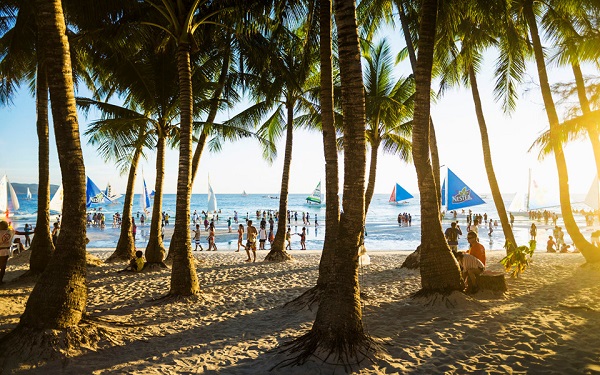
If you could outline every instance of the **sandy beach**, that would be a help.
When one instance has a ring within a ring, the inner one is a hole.
[[[504,296],[482,291],[472,296],[456,293],[449,298],[455,306],[449,308],[438,304],[426,306],[429,301],[409,298],[420,287],[419,272],[399,268],[409,251],[371,253],[371,264],[360,269],[365,330],[383,345],[384,352],[372,363],[365,363],[352,369],[355,374],[430,373],[546,373],[567,374],[600,372],[600,332],[600,268],[596,266],[581,267],[585,259],[579,254],[558,254],[536,253],[530,268],[519,278],[507,278],[509,290]],[[295,261],[283,263],[244,263],[245,254],[228,252],[194,253],[203,294],[198,299],[167,303],[158,299],[169,290],[170,270],[134,274],[117,272],[123,265],[100,264],[89,268],[89,297],[87,309],[90,319],[108,330],[113,341],[76,353],[66,362],[51,362],[34,369],[20,368],[15,372],[40,373],[95,374],[117,373],[158,374],[200,373],[211,374],[263,374],[285,358],[278,350],[279,346],[306,332],[314,321],[315,311],[282,306],[314,285],[318,273],[319,251],[292,251]],[[27,269],[27,253],[9,259],[6,283],[0,289],[0,335],[7,334],[17,323],[33,284],[12,280]],[[275,370],[271,373],[299,374],[343,373],[343,369],[314,358],[303,365]],[[502,252],[489,252],[488,269],[500,271]],[[112,249],[93,250],[92,254],[104,260]],[[267,251],[260,251],[258,258],[263,259]]]

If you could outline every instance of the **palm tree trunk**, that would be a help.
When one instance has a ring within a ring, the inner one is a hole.
[[[429,153],[430,147],[429,141],[430,119],[430,98],[431,76],[436,29],[437,7],[437,0],[423,0],[421,12],[421,22],[419,34],[419,54],[415,71],[416,88],[413,124],[413,158],[417,175],[420,194],[421,216],[421,260],[420,265],[422,292],[426,293],[435,292],[444,292],[462,289],[462,282],[458,265],[446,242],[439,217],[439,200]]]
[[[587,262],[593,263],[600,262],[600,254],[597,248],[587,241],[580,231],[575,221],[571,207],[567,165],[560,137],[559,120],[554,102],[552,96],[546,69],[543,50],[533,9],[533,0],[529,0],[525,2],[524,13],[530,31],[543,100],[545,105],[546,113],[549,121],[550,133],[550,141],[553,149],[558,175],[560,197],[561,211],[567,232],[573,241],[576,248],[580,250]]]
[[[376,174],[378,157],[378,150],[380,145],[380,141],[376,139],[371,145],[371,153],[369,171],[369,176],[368,181],[367,188],[365,192],[365,214],[367,214],[372,198],[374,194],[374,190],[376,178]]]
[[[70,54],[62,8],[60,0],[37,0],[37,4],[39,34],[44,35],[46,69],[52,106],[52,112],[57,148],[63,181],[64,199],[62,227],[55,253],[30,295],[18,327],[28,327],[38,329],[64,329],[75,326],[79,323],[84,313],[87,299],[86,271],[86,236],[85,171],[80,142],[80,138],[74,94]]]
[[[585,84],[582,72],[579,64],[572,64],[572,69],[574,74],[580,106],[583,114],[587,114],[591,112],[590,105],[586,92]],[[586,128],[594,154],[596,165],[596,172],[599,177],[600,175],[600,139],[598,130],[593,124],[589,124]]]
[[[487,129],[480,96],[478,88],[476,75],[472,65],[469,68],[469,78],[478,122],[481,136],[484,162],[493,199],[500,219],[504,235],[508,243],[506,247],[507,255],[514,248],[518,247],[506,211],[494,170],[493,165]]]
[[[358,254],[365,217],[365,201],[366,147],[365,130],[366,126],[365,103],[354,1],[341,1],[335,1],[335,19],[338,27],[339,55],[342,89],[342,108],[344,115],[344,168],[343,213],[340,218],[337,242],[334,250],[332,274],[324,289],[315,321],[310,332],[306,337],[309,343],[313,343],[313,352],[318,347],[332,352],[338,361],[345,362],[353,359],[363,350],[367,352],[371,350],[369,336],[363,331],[358,274]]]
[[[265,259],[267,261],[283,261],[293,259],[285,250],[286,243],[285,239],[287,224],[287,209],[289,185],[289,180],[292,156],[293,142],[293,125],[294,107],[295,103],[289,100],[286,104],[287,116],[285,153],[284,158],[282,177],[280,192],[279,209],[279,216],[275,238],[270,250]]]
[[[337,233],[339,222],[339,197],[338,158],[335,127],[334,122],[333,79],[332,67],[331,6],[331,0],[320,0],[319,6],[320,12],[320,68],[321,74],[320,78],[321,86],[320,96],[322,132],[324,149],[325,165],[325,195],[326,201],[325,234],[323,248],[319,268],[319,276],[317,282],[317,287],[321,288],[327,283],[327,279],[331,274],[332,260],[337,239]]]
[[[134,192],[135,181],[137,176],[137,168],[142,151],[142,145],[139,145],[134,152],[131,162],[125,196],[121,221],[120,236],[115,250],[105,262],[122,261],[127,261],[134,257],[135,251],[135,241],[132,234],[132,211]],[[144,130],[140,128],[140,138]]]
[[[173,257],[172,273],[169,294],[182,296],[199,294],[200,288],[195,268],[195,262],[191,252],[191,244],[189,220],[190,216],[191,182],[191,156],[192,135],[191,131],[193,107],[190,55],[190,44],[180,42],[177,54],[180,94],[180,148],[177,189],[175,226],[169,249]]]
[[[49,172],[49,133],[48,110],[48,86],[44,67],[41,62],[41,56],[38,56],[38,69],[36,79],[36,103],[37,119],[36,123],[39,147],[38,156],[38,207],[35,232],[30,248],[31,252],[30,261],[30,267],[28,275],[38,274],[44,271],[54,250],[50,229],[50,220],[49,209],[50,195]],[[37,45],[41,45],[45,42],[39,40]],[[42,53],[38,49],[38,54]]]
[[[162,236],[162,213],[163,190],[165,159],[165,151],[166,141],[164,133],[164,125],[161,121],[157,144],[156,167],[155,193],[154,197],[149,240],[145,252],[145,256],[148,263],[153,264],[159,264],[166,267],[163,262],[166,251],[164,247]]]
[[[441,202],[441,185],[439,156],[437,144],[437,141],[434,124],[430,114],[429,121],[429,144],[430,154],[435,183],[437,188],[436,191],[438,196],[436,201]],[[404,10],[404,1],[400,0],[396,5],[398,9],[406,45],[413,74],[415,73],[417,61],[416,52],[411,37],[408,19]],[[441,209],[441,205],[438,211],[438,213]]]

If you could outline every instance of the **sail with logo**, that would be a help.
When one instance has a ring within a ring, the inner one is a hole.
[[[454,173],[448,168],[447,171],[447,177],[443,183],[441,193],[442,206],[446,206],[446,210],[449,211],[478,205],[486,203]]]
[[[87,176],[86,191],[86,208],[94,207],[98,205],[101,205],[105,203],[109,203],[111,200],[106,196],[104,192],[100,190],[98,186]]]

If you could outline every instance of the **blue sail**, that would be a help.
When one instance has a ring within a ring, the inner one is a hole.
[[[404,189],[400,184],[396,183],[389,201],[392,202],[399,202],[407,199],[414,198],[414,196]]]
[[[483,204],[485,203],[480,197],[449,169],[448,170],[448,183],[447,192],[448,196],[446,202],[448,211],[473,206]]]
[[[86,189],[86,207],[92,207],[93,205],[105,203],[105,195],[91,179],[87,176]]]
[[[147,189],[146,183],[144,178],[142,176],[143,180],[143,189],[141,197],[141,203],[142,211],[147,213],[147,210],[150,206],[150,198]]]

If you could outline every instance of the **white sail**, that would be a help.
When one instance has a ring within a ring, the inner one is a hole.
[[[28,186],[27,191],[27,200],[31,200],[32,198],[32,194]]]
[[[51,200],[49,206],[50,211],[62,212],[64,196],[63,187],[63,185],[61,184]]]
[[[147,216],[148,214],[148,208],[151,206],[150,199],[147,189],[145,179],[142,174],[143,184],[143,188],[142,193],[140,198],[141,200],[141,205],[142,211],[146,213]]]
[[[596,175],[588,192],[585,199],[584,203],[590,207],[595,210],[598,210],[600,207],[599,203],[600,199],[600,195],[599,182],[598,175]]]
[[[19,209],[20,207],[19,201],[15,192],[6,175],[4,175],[0,180],[0,212],[15,211]],[[9,206],[9,195],[10,197],[10,204]]]
[[[321,180],[317,185],[312,194],[307,197],[306,200],[307,204],[320,204],[322,203],[321,184]]]
[[[216,196],[214,192],[210,183],[210,178],[208,181],[208,212],[215,212],[218,210],[217,205],[217,201]]]

